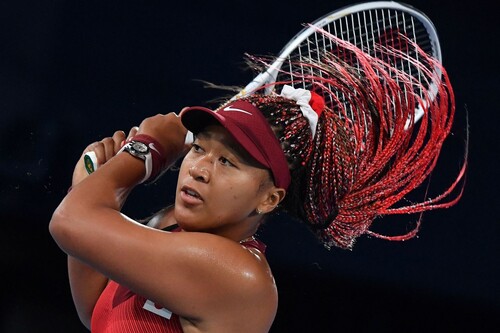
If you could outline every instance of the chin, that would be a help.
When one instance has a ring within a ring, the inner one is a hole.
[[[183,207],[180,208],[176,206],[174,208],[174,217],[176,222],[183,230],[188,231],[200,231],[200,215],[193,212]]]

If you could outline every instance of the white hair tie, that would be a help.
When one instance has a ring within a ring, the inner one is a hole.
[[[310,106],[311,96],[312,96],[311,91],[305,89],[299,88],[295,88],[288,85],[284,85],[281,92],[281,96],[290,99],[294,100],[299,106],[301,111],[308,121],[312,132],[312,137],[314,138],[316,132],[316,128],[319,116],[317,112]]]

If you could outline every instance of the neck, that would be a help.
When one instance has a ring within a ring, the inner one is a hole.
[[[251,239],[257,231],[263,221],[263,215],[255,215],[244,221],[239,222],[241,223],[231,225],[225,228],[200,231],[215,234],[227,238],[239,243],[244,242]],[[177,223],[173,211],[172,206],[165,210],[158,216],[158,220],[154,227],[161,229]]]

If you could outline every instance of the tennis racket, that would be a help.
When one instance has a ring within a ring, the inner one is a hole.
[[[313,60],[321,62],[321,58],[330,53],[342,58],[337,46],[322,33],[317,30],[319,28],[336,37],[352,44],[371,56],[376,57],[387,57],[386,53],[380,52],[380,48],[387,47],[398,50],[404,53],[405,57],[395,58],[392,66],[409,74],[425,87],[425,92],[431,100],[436,96],[438,81],[428,82],[428,75],[423,75],[422,70],[415,67],[412,61],[419,61],[419,48],[441,63],[441,52],[440,45],[436,30],[429,18],[420,11],[410,6],[391,1],[375,1],[348,6],[331,12],[316,20],[293,37],[281,51],[275,61],[263,72],[257,76],[232,99],[240,98],[253,93],[264,86],[267,94],[280,88],[273,85],[274,82],[289,82],[296,88],[310,89],[314,82],[308,81],[297,82],[297,73],[311,71],[311,67],[301,68],[301,63]],[[420,119],[423,114],[422,107],[416,107],[414,121]],[[440,68],[427,68],[431,71],[438,74],[433,77],[440,78]],[[406,38],[413,42],[409,44]],[[309,78],[316,73],[310,73]],[[347,63],[350,59],[344,58]],[[355,63],[349,65],[356,67]]]
[[[337,46],[325,37],[318,29],[319,28],[340,39],[349,42],[370,55],[376,57],[386,56],[379,52],[380,46],[387,46],[404,52],[408,59],[418,60],[419,54],[417,47],[421,49],[430,56],[441,62],[441,51],[439,41],[435,27],[428,17],[420,11],[410,6],[391,1],[375,1],[348,6],[329,13],[318,19],[295,35],[281,51],[274,62],[235,95],[233,99],[239,98],[252,94],[263,87],[266,95],[280,88],[274,82],[290,82],[296,88],[310,89],[314,82],[308,81],[297,82],[296,73],[308,70],[312,68],[298,68],[303,60],[314,59],[321,61],[322,56],[338,52]],[[419,82],[426,76],[422,75],[421,70],[412,65],[411,61],[399,58],[394,60],[394,66],[411,75]],[[89,174],[98,168],[95,157],[92,153],[85,155],[85,166]],[[438,82],[427,82],[422,82],[428,98],[433,99],[436,94]],[[422,107],[416,107],[414,121],[420,119],[423,114]],[[429,70],[439,73],[439,68],[430,68]],[[410,45],[405,38],[415,43]],[[337,96],[337,100],[342,100],[342,96]]]

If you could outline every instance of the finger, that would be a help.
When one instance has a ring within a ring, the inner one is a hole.
[[[99,142],[93,143],[86,148],[84,152],[83,160],[85,168],[89,174],[97,170],[99,166],[105,163],[114,156],[118,152],[125,137],[125,133],[122,131],[116,131],[112,137],[105,138]]]
[[[127,141],[131,139],[132,137],[136,135],[139,129],[139,127],[137,126],[135,126],[131,128],[127,137]]]
[[[185,138],[185,144],[186,146],[190,146],[194,141],[194,135],[191,131],[187,131]],[[177,113],[176,116],[178,116],[179,117],[181,113],[185,110],[189,108],[190,107],[185,107],[183,108],[182,108],[178,115]]]
[[[115,143],[113,139],[114,138],[108,137],[101,140],[104,150],[104,156],[105,160],[104,163],[111,159],[115,154]]]
[[[99,166],[106,162],[104,146],[102,142],[94,142],[87,147],[84,152],[83,157],[83,161],[85,168],[89,174],[93,172],[99,168]]]
[[[123,131],[116,131],[113,136],[112,138],[114,143],[114,155],[116,155],[121,148],[123,144],[126,137],[125,132]]]

